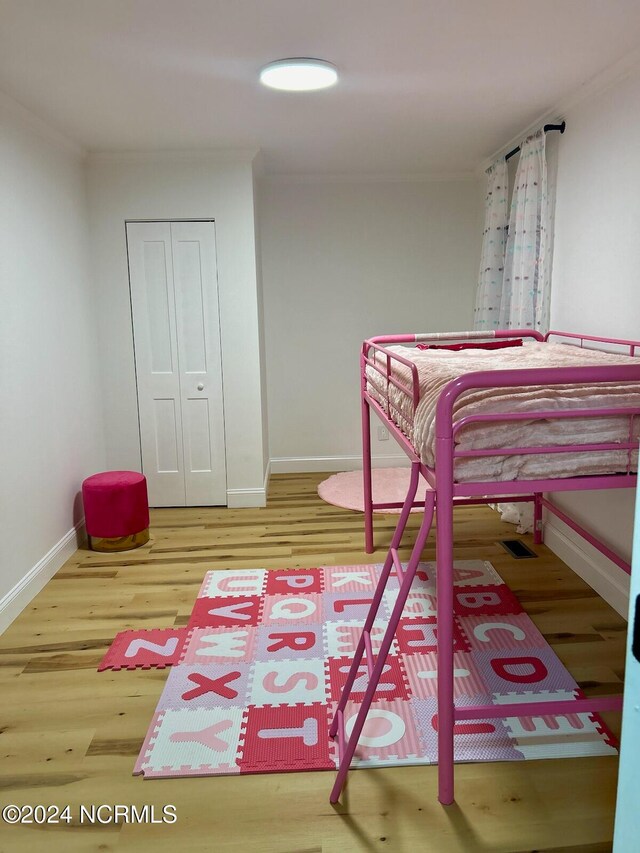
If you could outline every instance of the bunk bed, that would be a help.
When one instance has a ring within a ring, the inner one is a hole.
[[[373,510],[401,509],[375,594],[329,732],[338,741],[339,769],[329,800],[334,804],[339,798],[437,509],[436,561],[438,646],[438,799],[445,805],[454,801],[454,725],[462,721],[519,716],[619,710],[623,701],[618,696],[456,708],[454,703],[453,610],[453,506],[505,501],[534,503],[534,543],[542,543],[543,509],[555,515],[628,574],[631,566],[556,505],[547,495],[554,492],[635,488],[637,480],[640,401],[640,342],[553,331],[543,335],[530,329],[383,336],[364,341],[360,356],[366,553],[373,553]],[[370,411],[374,410],[411,461],[410,485],[403,504],[372,502]],[[391,573],[398,577],[399,591],[377,655],[372,654],[371,630]],[[344,711],[363,657],[369,673],[368,685],[349,738],[345,733]],[[402,564],[398,555],[409,514],[416,505],[425,510],[407,565]],[[424,504],[414,502],[420,477],[428,483]]]

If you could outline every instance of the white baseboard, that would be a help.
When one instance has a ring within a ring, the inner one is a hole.
[[[227,489],[227,506],[230,508],[249,508],[264,507],[266,504],[266,489],[264,487],[252,489]]]
[[[271,459],[271,472],[275,474],[286,473],[333,472],[358,470],[362,469],[362,456],[357,454],[352,456],[327,456],[305,457],[277,457]],[[372,457],[372,464],[373,468],[390,467],[406,467],[410,464],[406,455],[402,454],[378,456]]]
[[[546,521],[544,527],[544,543],[588,584],[624,618],[628,617],[630,578],[624,572],[557,518]]]
[[[4,631],[25,608],[78,548],[78,537],[84,525],[84,519],[65,534],[36,565],[32,567],[20,581],[0,599],[0,634]]]
[[[268,489],[269,480],[272,472],[271,459],[267,463],[262,487],[255,488],[235,489],[227,489],[227,504],[228,508],[253,508],[266,506],[266,497]]]

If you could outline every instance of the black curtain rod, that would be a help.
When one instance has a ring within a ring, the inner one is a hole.
[[[561,124],[546,124],[543,129],[545,133],[551,131],[558,130],[562,135],[565,131],[566,127],[566,122],[563,120]],[[520,151],[520,145],[507,154],[505,157],[505,161],[507,161],[514,156]]]

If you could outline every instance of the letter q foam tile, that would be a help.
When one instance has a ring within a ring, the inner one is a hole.
[[[152,779],[158,778],[336,769],[337,745],[328,732],[359,636],[381,565],[286,570],[247,569],[207,573],[187,628],[120,633],[100,668],[172,667],[133,773]],[[580,696],[577,685],[491,565],[474,559],[455,565],[455,703],[460,706],[529,702],[542,698],[564,700]],[[421,565],[355,753],[354,768],[431,764],[437,761],[437,619],[435,611],[435,565],[426,562]],[[456,761],[501,761],[615,754],[615,741],[598,714],[565,714],[497,719],[457,723],[454,733]],[[347,735],[352,731],[369,677],[364,663],[360,668],[344,717]],[[391,586],[372,632],[373,653],[378,651],[386,625],[387,604],[392,604],[398,591]]]

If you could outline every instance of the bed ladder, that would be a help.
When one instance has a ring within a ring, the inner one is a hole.
[[[398,553],[404,531],[410,514],[420,478],[420,467],[418,462],[412,462],[410,485],[374,595],[329,732],[331,738],[338,738],[338,752],[339,764],[337,776],[329,800],[333,805],[339,800],[367,715],[381,676],[410,590],[431,528],[435,506],[435,491],[427,490],[423,519],[406,568],[402,566]],[[372,650],[371,631],[390,576],[394,569],[399,582],[399,591],[377,655]],[[347,739],[345,729],[344,712],[364,656],[369,680],[352,732]]]

